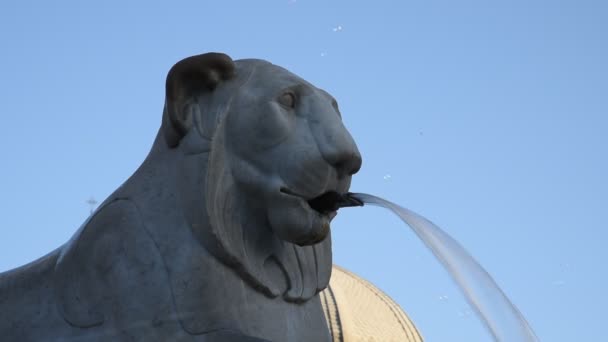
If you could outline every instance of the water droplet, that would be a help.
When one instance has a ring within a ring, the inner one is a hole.
[[[464,318],[471,316],[472,312],[470,309],[465,309],[458,311],[457,314],[459,317]]]
[[[393,177],[389,174],[385,174],[383,177],[383,179],[388,181],[389,180]]]
[[[326,52],[321,52],[320,55],[321,57],[325,57],[326,56]]]
[[[332,32],[337,32],[342,31],[343,27],[340,25],[337,26],[332,29],[334,31]]]

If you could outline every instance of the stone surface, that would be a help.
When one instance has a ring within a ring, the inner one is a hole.
[[[232,60],[224,54],[211,53],[187,58],[174,65],[167,78],[165,106],[160,129],[151,151],[139,169],[97,209],[68,242],[49,254],[25,266],[0,274],[0,335],[3,341],[328,341],[330,337],[318,295],[328,284],[332,265],[329,226],[335,212],[321,214],[310,207],[307,201],[328,191],[347,192],[352,174],[360,168],[361,158],[353,140],[343,125],[335,100],[328,94],[286,70],[262,60]]]

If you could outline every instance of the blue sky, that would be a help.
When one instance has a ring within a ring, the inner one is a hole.
[[[146,156],[160,123],[166,72],[179,58],[210,51],[222,51],[236,58],[262,58],[285,67],[334,95],[339,101],[344,120],[360,148],[364,162],[350,189],[379,195],[425,215],[458,240],[486,267],[544,341],[604,340],[606,311],[608,305],[606,260],[608,189],[608,3],[601,1],[307,1],[198,1],[106,1],[89,4],[82,1],[4,1],[0,3],[0,113],[2,132],[0,136],[0,272],[27,263],[65,243],[89,213],[87,198],[102,200],[131,175]],[[416,237],[395,217],[379,208],[344,209],[333,223],[335,262],[373,281],[406,310],[428,341],[485,341],[490,339],[450,279]]]

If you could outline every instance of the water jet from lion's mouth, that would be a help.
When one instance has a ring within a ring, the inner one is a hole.
[[[329,203],[342,203],[338,200],[354,203],[358,202],[361,206],[365,204],[380,206],[390,210],[398,216],[406,223],[434,254],[460,288],[468,302],[474,309],[496,341],[538,341],[537,337],[521,313],[511,302],[488,273],[459,243],[429,220],[405,208],[376,196],[360,193],[349,193],[342,195],[336,193],[340,198],[332,194],[325,199]]]

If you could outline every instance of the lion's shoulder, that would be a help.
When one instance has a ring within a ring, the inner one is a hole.
[[[134,297],[149,295],[158,295],[159,290],[169,293],[164,265],[154,242],[146,231],[138,209],[133,201],[126,199],[115,199],[104,205],[87,220],[74,236],[64,247],[57,261],[54,277],[54,288],[58,301],[59,310],[65,319],[73,325],[80,327],[88,327],[102,324],[111,308],[122,301],[130,303],[137,303]],[[143,308],[127,307],[122,309],[130,315],[149,315]]]

